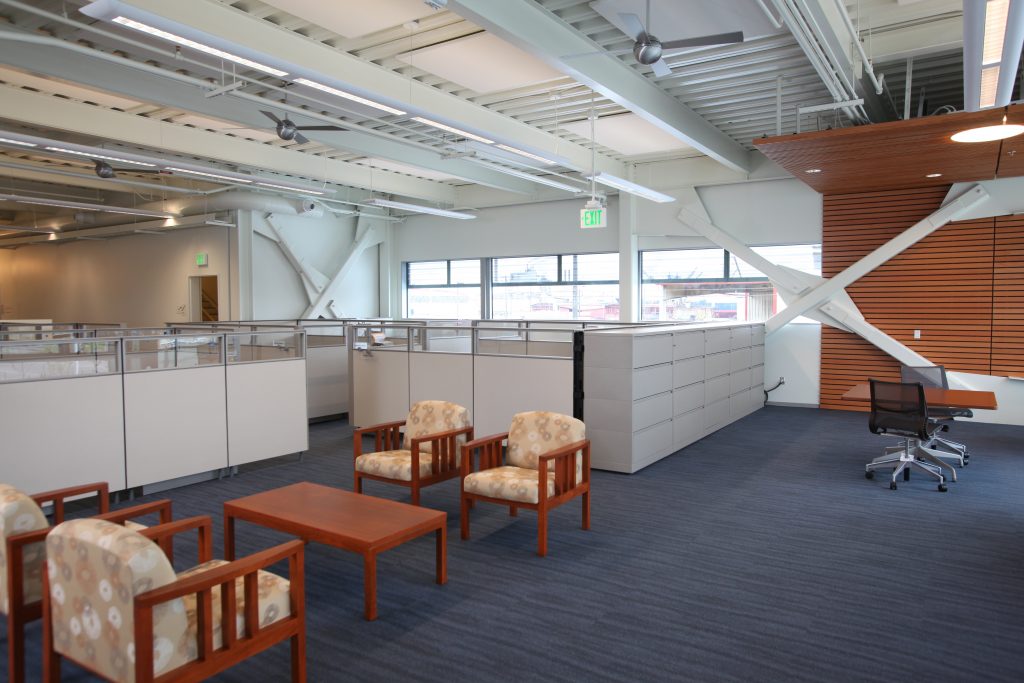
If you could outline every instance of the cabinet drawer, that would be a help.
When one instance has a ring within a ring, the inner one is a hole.
[[[704,331],[694,331],[692,332],[682,332],[674,334],[674,360],[690,358],[704,355],[705,344]]]
[[[704,434],[704,410],[700,408],[679,416],[673,417],[673,447],[677,450],[686,446],[701,438]]]
[[[628,433],[633,431],[632,418],[632,401],[613,400],[598,398],[584,398],[584,413],[587,425],[609,431],[615,431]]]
[[[705,338],[705,354],[718,353],[728,351],[731,347],[731,330],[727,328],[725,329],[713,329],[705,330],[704,334]]]
[[[638,336],[633,339],[633,367],[638,368],[672,361],[673,347],[673,334],[667,334]]]
[[[689,412],[704,405],[705,393],[705,389],[703,381],[682,388],[678,388],[673,391],[673,415],[679,415]]]
[[[756,345],[751,347],[751,365],[763,364],[764,360],[764,345]]]
[[[705,369],[705,377],[710,378],[726,374],[730,371],[730,356],[729,352],[724,352],[708,355],[704,357]]]
[[[763,345],[765,337],[765,328],[763,324],[759,324],[752,327],[751,332],[751,345]]]
[[[737,349],[751,346],[751,327],[737,327],[731,329],[731,349]]]
[[[704,409],[704,421],[706,430],[719,427],[727,423],[730,418],[730,401],[727,397],[726,399],[706,405]]]
[[[680,387],[695,383],[703,380],[705,376],[705,364],[703,356],[694,358],[676,361],[673,365],[673,383],[674,387]]]
[[[705,396],[704,405],[706,406],[712,403],[729,397],[730,379],[728,375],[718,377],[706,380],[704,384],[705,390]]]
[[[632,378],[633,399],[639,399],[672,390],[673,374],[673,367],[671,363],[666,363],[634,370]]]
[[[672,392],[668,392],[636,401],[632,405],[633,430],[642,429],[671,418],[673,406]]]
[[[630,392],[631,387],[630,382],[635,371],[628,368],[613,368],[584,366],[584,378],[585,396],[593,398],[601,398],[623,400],[631,400],[633,397]]]
[[[751,371],[748,369],[744,369],[729,374],[730,382],[730,395],[734,395],[747,390],[751,385]]]
[[[642,460],[648,457],[669,453],[672,449],[673,430],[672,429],[673,421],[669,420],[633,433],[632,441],[634,461]]]
[[[736,349],[729,352],[729,367],[731,372],[749,368],[751,364],[751,354],[749,346],[744,348]]]
[[[764,383],[764,365],[756,365],[751,368],[751,385],[753,386],[760,385]]]

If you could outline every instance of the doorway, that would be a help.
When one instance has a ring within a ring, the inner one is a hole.
[[[219,320],[219,309],[217,276],[189,276],[190,310],[189,320],[193,322],[206,322]]]

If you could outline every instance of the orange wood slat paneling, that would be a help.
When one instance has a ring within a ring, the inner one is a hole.
[[[846,290],[869,322],[926,358],[949,369],[975,373],[1024,375],[1024,217],[1001,217],[947,224],[850,286]],[[822,273],[830,278],[939,208],[948,187],[925,187],[873,192],[825,195],[824,204]],[[824,326],[822,336],[820,404],[826,409],[865,410],[839,398],[853,385],[871,378],[898,379],[899,363],[857,336]],[[921,331],[921,339],[914,339],[914,330]]]

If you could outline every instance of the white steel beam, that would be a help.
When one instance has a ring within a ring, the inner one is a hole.
[[[244,167],[268,170],[301,177],[310,177],[334,183],[448,203],[454,201],[454,189],[447,185],[323,157],[314,158],[307,154],[193,128],[10,87],[0,86],[0,98],[3,102],[3,118],[26,124],[48,127],[130,145],[159,149],[169,152],[219,160]]]
[[[411,115],[423,115],[468,130],[477,131],[499,141],[557,155],[567,160],[577,169],[590,169],[591,151],[589,147],[575,144],[502,114],[298,34],[223,3],[206,0],[123,0],[123,4],[181,25],[196,27],[204,33],[228,44],[243,47],[244,51],[266,56],[261,62],[294,72],[321,76],[331,83],[355,93],[405,110]],[[624,164],[599,154],[596,169],[620,175],[624,174]],[[533,3],[502,3],[493,5],[524,5]]]
[[[485,0],[450,0],[447,7],[477,24],[546,61],[575,79],[730,168],[743,172],[750,171],[749,152],[687,106],[670,95],[632,68],[605,53],[600,47],[538,3]],[[597,52],[567,59],[565,55],[582,55]]]
[[[386,230],[384,222],[372,216],[361,214],[358,219],[356,231],[356,238],[350,246],[341,265],[336,273],[306,309],[300,317],[306,319],[319,317],[329,312],[335,318],[342,316],[343,312],[335,309],[334,304],[340,293],[343,282],[363,253],[369,248],[383,242]]]
[[[766,333],[771,334],[798,316],[817,308],[851,284],[949,222],[960,219],[987,201],[991,195],[979,184],[975,184],[956,199],[950,202],[854,263],[835,276],[802,295],[766,322]]]
[[[305,259],[298,254],[276,224],[274,214],[269,214],[264,217],[264,222],[257,222],[254,229],[258,233],[276,243],[300,278],[306,293],[308,303],[313,303],[330,281],[327,277]]]

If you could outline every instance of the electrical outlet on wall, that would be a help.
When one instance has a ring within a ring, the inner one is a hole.
[[[913,334],[914,339],[917,340],[921,339],[921,330],[919,329],[914,329]]]

